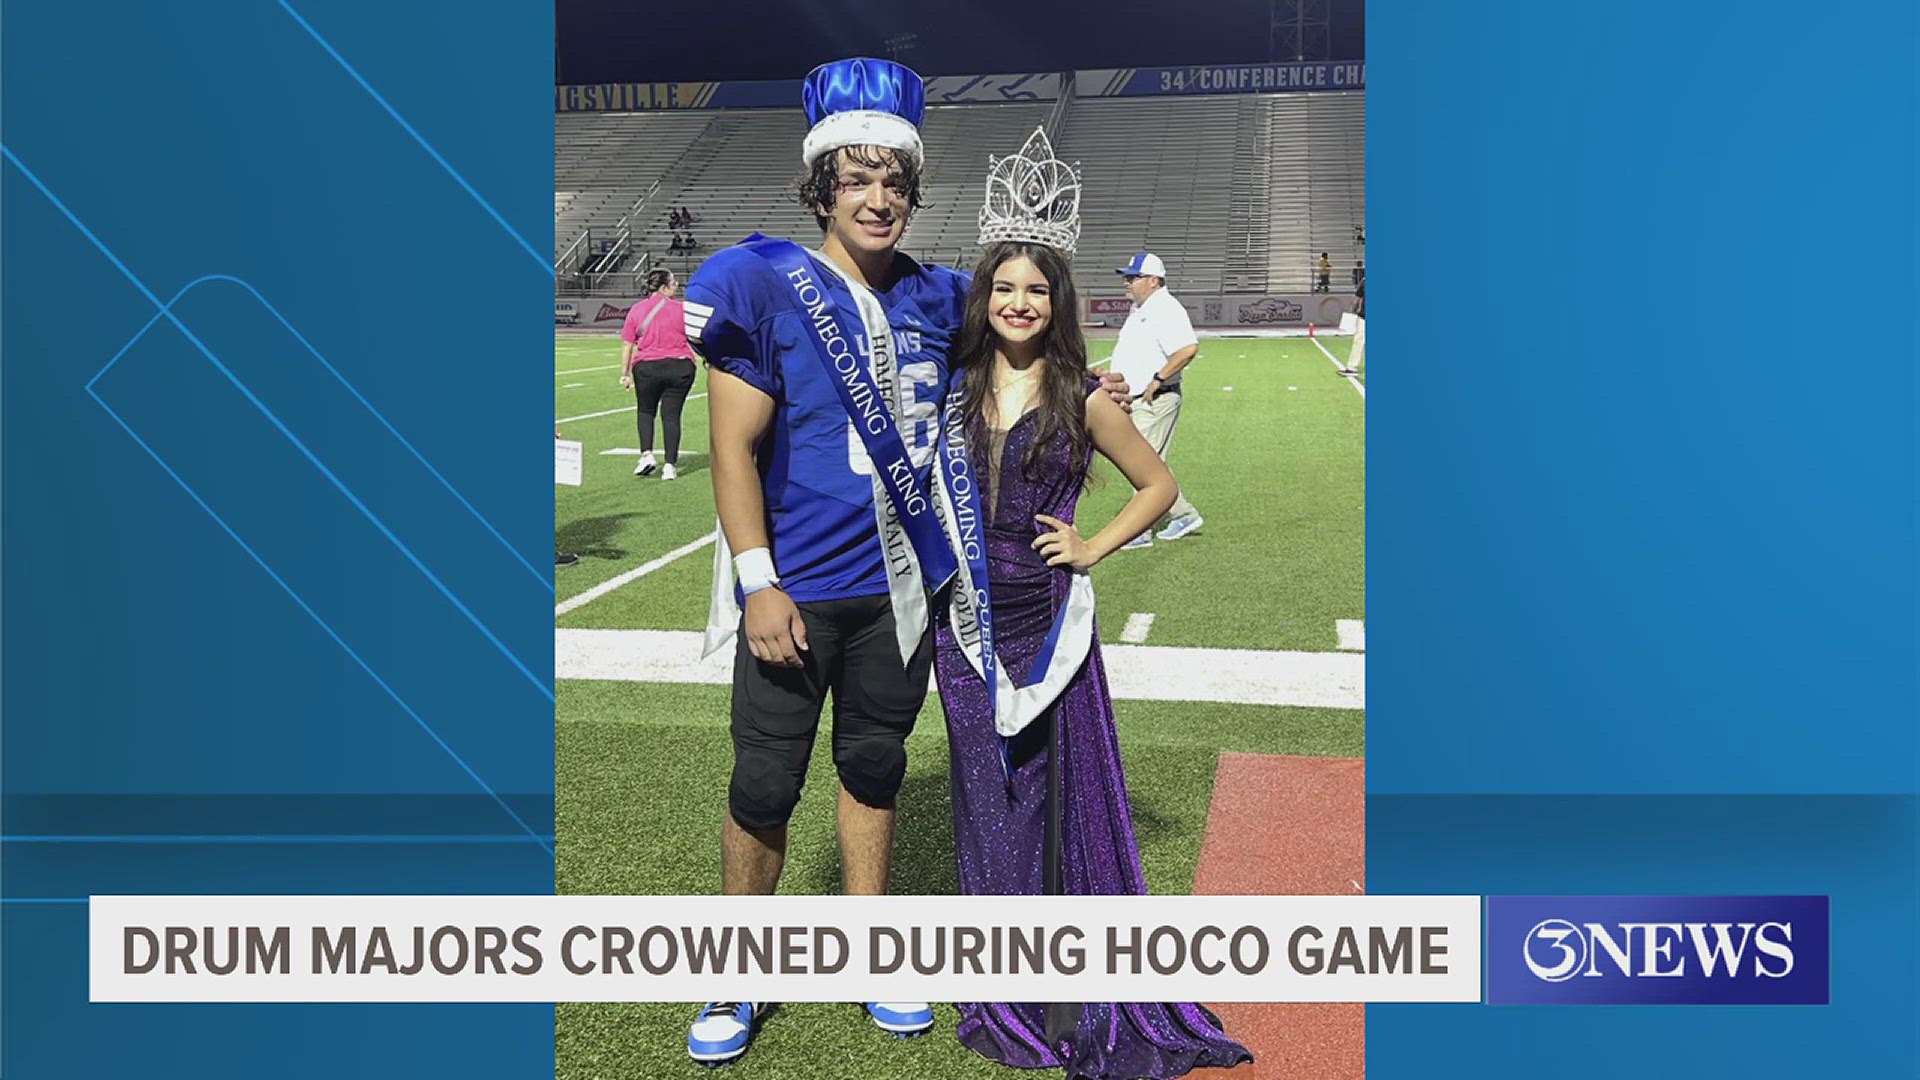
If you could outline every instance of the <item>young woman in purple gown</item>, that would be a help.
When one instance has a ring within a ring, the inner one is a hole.
[[[1070,231],[1003,228],[982,235],[1048,235],[1059,245],[1017,240],[991,243],[974,271],[962,332],[952,356],[958,414],[975,476],[984,480],[984,531],[994,652],[1011,683],[1058,693],[1016,735],[1002,738],[977,654],[970,660],[949,616],[937,621],[936,671],[950,736],[952,794],[960,887],[963,894],[1041,894],[1050,727],[1061,725],[1061,892],[1072,895],[1143,894],[1146,888],[1131,820],[1111,701],[1091,616],[1087,569],[1148,527],[1174,502],[1175,479],[1125,413],[1090,376],[1067,259],[1077,225]],[[963,1044],[993,1060],[1023,1068],[1065,1067],[1068,1078],[1176,1077],[1198,1066],[1232,1066],[1252,1056],[1223,1033],[1216,1017],[1197,1004],[1095,1003],[1081,1004],[1071,1035],[1049,1043],[1041,1003],[962,1003],[957,1035]],[[1133,497],[1111,522],[1083,534],[1074,513],[1095,450],[1113,462],[1134,488]],[[1061,636],[1053,625],[1078,604],[1087,635],[1085,661],[1071,666],[1053,661]],[[990,197],[988,217],[1018,217],[1021,209],[995,211]]]

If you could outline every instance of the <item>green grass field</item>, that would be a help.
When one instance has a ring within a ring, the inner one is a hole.
[[[1129,613],[1154,614],[1146,645],[1327,652],[1336,648],[1335,620],[1364,620],[1364,399],[1314,344],[1302,339],[1206,339],[1185,381],[1186,401],[1170,464],[1207,521],[1199,537],[1115,555],[1094,570],[1103,642],[1116,643]],[[566,680],[557,684],[557,889],[564,894],[705,894],[719,891],[717,844],[730,761],[726,687],[685,683]],[[581,555],[578,565],[557,572],[559,602],[700,540],[714,528],[704,396],[688,404],[679,481],[634,478],[635,455],[601,452],[637,446],[631,395],[617,386],[618,342],[611,336],[556,335],[556,414],[563,434],[586,443],[585,485],[556,490],[558,547]],[[1133,812],[1149,885],[1157,893],[1187,893],[1197,865],[1217,756],[1223,751],[1351,756],[1364,754],[1364,713],[1357,708],[1122,699],[1115,705]],[[792,1004],[778,1007],[732,1075],[747,1078],[1007,1077],[1006,1070],[964,1051],[950,1038],[956,1014],[942,1005],[930,1036],[899,1043],[871,1028],[854,1005]],[[684,1033],[692,1005],[580,1004],[557,1009],[557,1074],[570,1080],[706,1075],[685,1057]],[[900,801],[893,888],[898,893],[955,893],[944,722],[931,698],[909,743],[908,777]],[[557,617],[560,628],[696,630],[703,625],[713,549],[702,546]],[[782,893],[825,893],[838,889],[830,763],[818,753],[792,831]],[[1124,502],[1129,488],[1103,463],[1103,475],[1082,501],[1078,518],[1097,529]],[[1344,358],[1345,338],[1323,342]],[[1110,350],[1111,341],[1094,341],[1096,359]]]

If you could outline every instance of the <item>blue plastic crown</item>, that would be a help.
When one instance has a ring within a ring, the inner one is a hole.
[[[803,106],[809,125],[815,125],[828,116],[853,111],[880,111],[898,116],[917,128],[924,117],[925,107],[924,83],[920,76],[905,66],[889,60],[856,57],[834,61],[817,67],[806,77],[803,87]]]

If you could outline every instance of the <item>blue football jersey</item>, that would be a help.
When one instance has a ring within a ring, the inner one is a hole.
[[[808,328],[770,262],[743,246],[717,252],[687,281],[685,296],[688,339],[712,367],[737,377],[768,394],[777,403],[770,428],[756,450],[769,522],[773,560],[784,590],[797,602],[884,595],[888,590],[875,514],[870,461],[825,367],[807,338]],[[912,425],[904,441],[915,463],[922,468],[931,462],[949,376],[948,353],[960,328],[969,276],[947,268],[921,265],[903,256],[903,270],[890,290],[877,294],[891,324],[898,378],[913,390]],[[870,352],[852,295],[830,270],[818,269],[817,278],[828,287],[863,358]]]

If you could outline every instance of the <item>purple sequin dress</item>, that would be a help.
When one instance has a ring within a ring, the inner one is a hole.
[[[1112,708],[1098,644],[1055,706],[1011,741],[1012,783],[1009,787],[984,683],[974,674],[943,618],[937,628],[936,671],[950,737],[952,795],[960,887],[962,894],[1025,895],[1043,893],[1042,859],[1048,725],[1056,715],[1063,725],[1063,874],[1066,893],[1074,895],[1145,894],[1146,888],[1130,815]],[[1197,1004],[1085,1003],[1071,1045],[1049,1046],[1044,1039],[1044,1005],[1029,1003],[961,1003],[957,1038],[987,1058],[1022,1068],[1066,1067],[1068,1078],[1173,1078],[1199,1066],[1228,1066],[1251,1060],[1251,1054],[1224,1034],[1215,1016]],[[1045,527],[1035,525],[1036,513],[1071,522],[1091,457],[1073,461],[1064,445],[1044,453],[1031,477],[1021,467],[1036,424],[1031,411],[1007,432],[986,536],[997,652],[1017,684],[1023,682],[1068,588],[1068,572],[1048,567],[1030,543]]]

